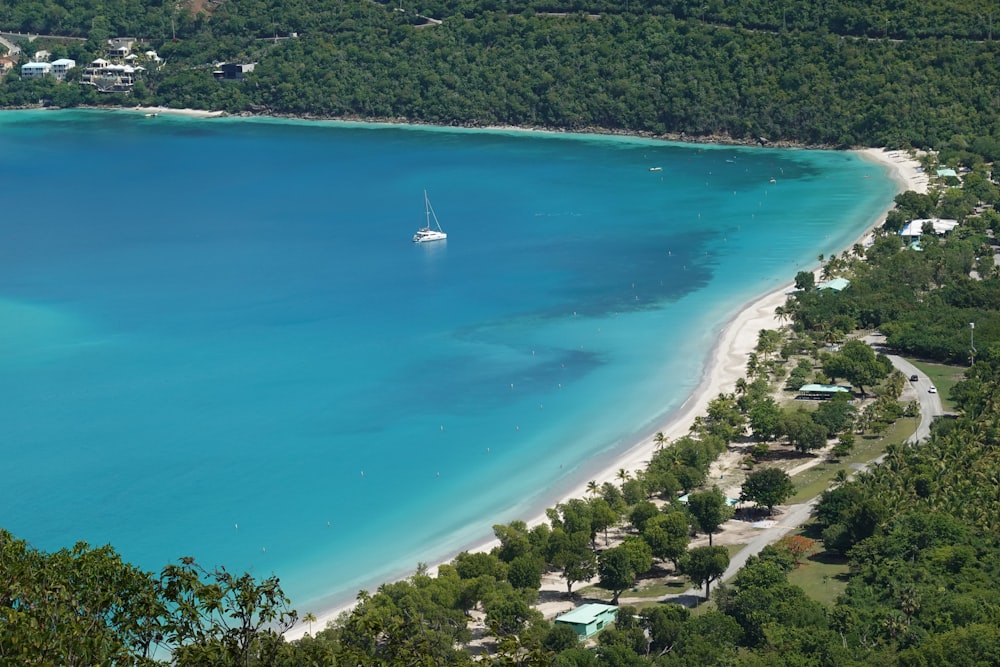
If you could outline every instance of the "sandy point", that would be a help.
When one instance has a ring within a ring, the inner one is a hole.
[[[168,115],[173,115],[194,118],[213,118],[228,115],[223,111],[210,111],[194,109],[178,109],[160,106],[151,107],[137,106],[128,108],[127,110],[142,113],[147,116]]]
[[[891,178],[899,184],[903,191],[912,191],[925,194],[929,191],[929,177],[923,169],[915,154],[901,150],[891,150],[883,148],[869,148],[856,151],[864,159],[889,167]]]

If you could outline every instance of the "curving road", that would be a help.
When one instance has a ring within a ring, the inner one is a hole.
[[[920,412],[920,422],[913,436],[906,441],[910,444],[915,444],[926,439],[929,435],[931,422],[936,418],[945,414],[939,393],[929,391],[933,386],[929,379],[911,363],[898,355],[890,354],[885,347],[885,337],[879,334],[865,336],[864,341],[870,345],[876,352],[886,354],[895,368],[899,370],[908,378],[916,375],[918,379],[909,383],[915,394],[914,398],[918,401]],[[901,398],[907,398],[909,390],[905,389]]]
[[[900,398],[919,401],[920,421],[913,436],[906,441],[910,444],[920,443],[929,436],[930,426],[934,419],[945,414],[939,393],[929,391],[933,386],[929,379],[911,363],[900,356],[888,353],[883,335],[873,334],[862,339],[878,353],[885,353],[894,366],[908,378],[916,375],[918,380],[909,382]],[[725,581],[733,577],[752,555],[756,555],[766,546],[775,542],[808,520],[819,497],[805,503],[785,506],[781,515],[771,526],[762,530],[746,546],[733,556],[725,573],[718,581]],[[682,594],[666,596],[661,601],[671,601],[687,606],[693,606],[703,599],[705,589],[691,588]],[[873,462],[880,462],[881,457]]]

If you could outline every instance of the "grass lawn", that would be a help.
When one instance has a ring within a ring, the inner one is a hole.
[[[822,550],[818,542],[817,547],[809,554],[802,558],[800,564],[788,574],[788,582],[799,587],[811,598],[825,605],[832,606],[837,598],[846,588],[849,575],[849,568],[845,558]]]
[[[894,423],[882,437],[874,438],[867,436],[856,437],[855,445],[850,455],[836,462],[824,461],[796,475],[792,479],[796,487],[796,493],[786,502],[791,503],[804,502],[820,494],[830,486],[837,471],[843,469],[853,473],[852,464],[863,464],[875,459],[883,453],[888,444],[895,442],[902,442],[912,435],[916,425],[913,419],[901,418]]]
[[[955,406],[950,397],[951,388],[962,378],[967,367],[961,366],[947,365],[916,360],[907,359],[912,363],[932,382],[937,389],[942,401],[945,411],[951,412],[955,410]]]
[[[744,548],[747,544],[741,543],[737,544],[725,545],[727,549],[728,554],[731,559]]]

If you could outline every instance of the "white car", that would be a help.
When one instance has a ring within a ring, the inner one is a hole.
[[[937,391],[936,387],[932,386],[928,389],[928,392],[936,395]]]

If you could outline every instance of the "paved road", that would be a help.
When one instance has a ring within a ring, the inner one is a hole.
[[[729,566],[723,575],[718,581],[728,581],[745,565],[750,556],[758,554],[765,546],[775,543],[787,534],[806,522],[811,516],[813,509],[820,498],[816,497],[805,503],[785,506],[782,514],[774,519],[774,525],[761,529],[757,535],[731,558]],[[681,594],[667,596],[661,601],[670,601],[687,606],[694,606],[704,599],[704,588],[692,588]]]
[[[8,55],[14,56],[20,54],[20,48],[15,44],[9,41],[0,34],[0,43],[8,49]]]
[[[886,353],[895,368],[901,371],[908,378],[916,374],[918,379],[909,383],[909,387],[903,391],[903,399],[908,398],[908,392],[918,401],[920,410],[920,422],[914,434],[907,442],[912,445],[925,439],[929,436],[931,421],[944,414],[940,394],[929,391],[933,385],[913,364],[898,355],[890,354],[884,347],[885,340],[883,336],[875,334],[866,336],[863,340],[874,348],[876,352]],[[765,528],[731,559],[730,565],[719,581],[726,581],[733,577],[746,562],[750,556],[758,554],[764,547],[777,541],[796,528],[808,521],[819,498],[817,497],[805,503],[785,507],[784,512],[771,527]],[[704,588],[692,588],[682,594],[667,596],[661,601],[671,601],[688,606],[694,606],[703,599]]]
[[[901,371],[908,379],[915,374],[919,380],[909,383],[911,388],[915,391],[920,410],[920,422],[915,433],[907,442],[913,444],[921,441],[929,437],[930,425],[935,418],[944,415],[940,394],[928,391],[934,386],[927,377],[906,359],[890,353],[884,346],[885,342],[884,336],[876,334],[864,337],[864,341],[873,347],[876,352],[886,353],[895,368]],[[907,397],[905,389],[903,398]]]

